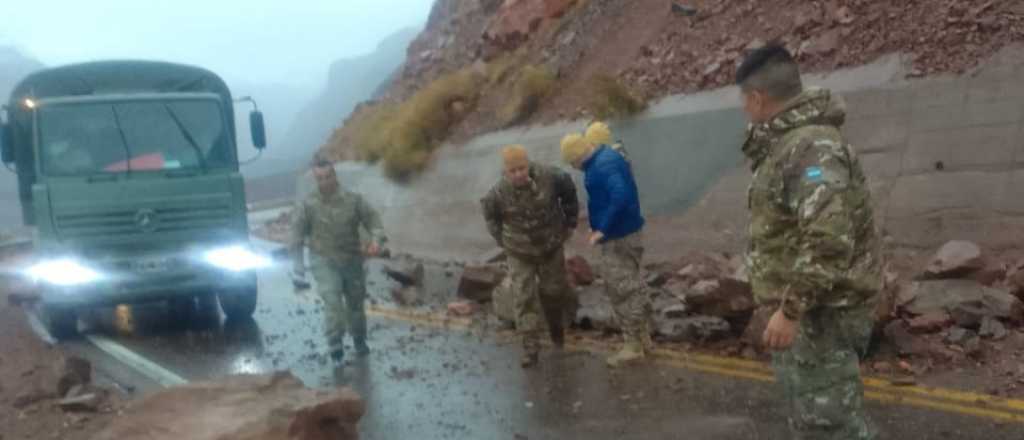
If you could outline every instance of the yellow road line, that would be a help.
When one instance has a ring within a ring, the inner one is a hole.
[[[865,397],[885,403],[901,404],[1009,422],[1024,423],[1024,401],[949,389],[915,386],[901,386],[880,378],[863,378],[866,388]],[[774,382],[775,379],[770,366],[762,362],[695,353],[686,353],[665,349],[656,349],[654,353],[656,363],[709,373],[763,382]],[[468,330],[472,323],[472,319],[455,317],[440,317],[432,313],[370,307],[368,311],[370,315],[448,328]],[[607,348],[595,341],[567,342],[566,348],[573,351],[586,352],[607,352]],[[501,336],[508,337],[513,333],[505,332]]]

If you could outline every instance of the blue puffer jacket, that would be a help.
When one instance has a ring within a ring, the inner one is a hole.
[[[623,156],[609,147],[602,144],[590,159],[583,163],[584,181],[588,196],[589,221],[592,230],[602,232],[607,240],[619,239],[639,231],[644,225],[645,221],[641,213],[637,187],[630,166]]]

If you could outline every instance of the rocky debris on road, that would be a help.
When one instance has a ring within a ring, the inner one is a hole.
[[[300,440],[359,439],[357,424],[365,412],[365,405],[360,397],[350,389],[344,388],[331,391],[319,391],[306,388],[300,381],[289,373],[279,373],[269,376],[238,376],[206,382],[199,382],[165,390],[151,395],[132,405],[106,429],[93,436],[89,440],[117,440],[137,437],[144,432],[148,440],[270,440],[293,439]]]
[[[461,317],[466,317],[474,315],[479,309],[479,303],[468,301],[457,301],[448,304],[447,309],[447,313],[452,316]]]
[[[979,324],[982,316],[991,316],[1018,323],[1024,320],[1024,303],[1004,289],[990,288],[972,280],[936,280],[916,282],[911,286],[910,299],[902,308],[908,314],[917,316],[945,311],[955,317],[959,314],[977,318]]]
[[[668,342],[690,342],[703,343],[721,340],[730,337],[732,329],[728,321],[718,317],[706,316],[689,316],[691,317],[665,319],[658,323],[657,332],[659,339]]]
[[[416,286],[422,286],[425,275],[425,268],[422,262],[411,259],[399,259],[401,260],[387,262],[384,266],[384,273],[405,287]]]
[[[505,270],[501,267],[497,265],[488,265],[486,266],[466,266],[463,271],[457,290],[458,297],[482,303],[490,302],[495,289],[502,281],[506,276]]]

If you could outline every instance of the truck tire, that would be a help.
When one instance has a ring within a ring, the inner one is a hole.
[[[43,306],[41,309],[41,317],[46,329],[52,337],[59,341],[73,338],[78,335],[78,313],[73,309],[64,307],[50,306]]]
[[[218,293],[218,297],[221,308],[228,320],[232,320],[243,321],[251,318],[255,312],[258,296],[256,286],[246,288],[236,289],[222,291]]]

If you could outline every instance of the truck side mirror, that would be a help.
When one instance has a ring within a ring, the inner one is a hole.
[[[2,162],[9,165],[15,162],[15,156],[13,139],[12,138],[10,126],[7,124],[0,124],[0,156],[2,156]]]
[[[259,110],[254,110],[250,112],[249,119],[252,143],[259,150],[265,149],[267,145],[265,127],[263,115]]]

